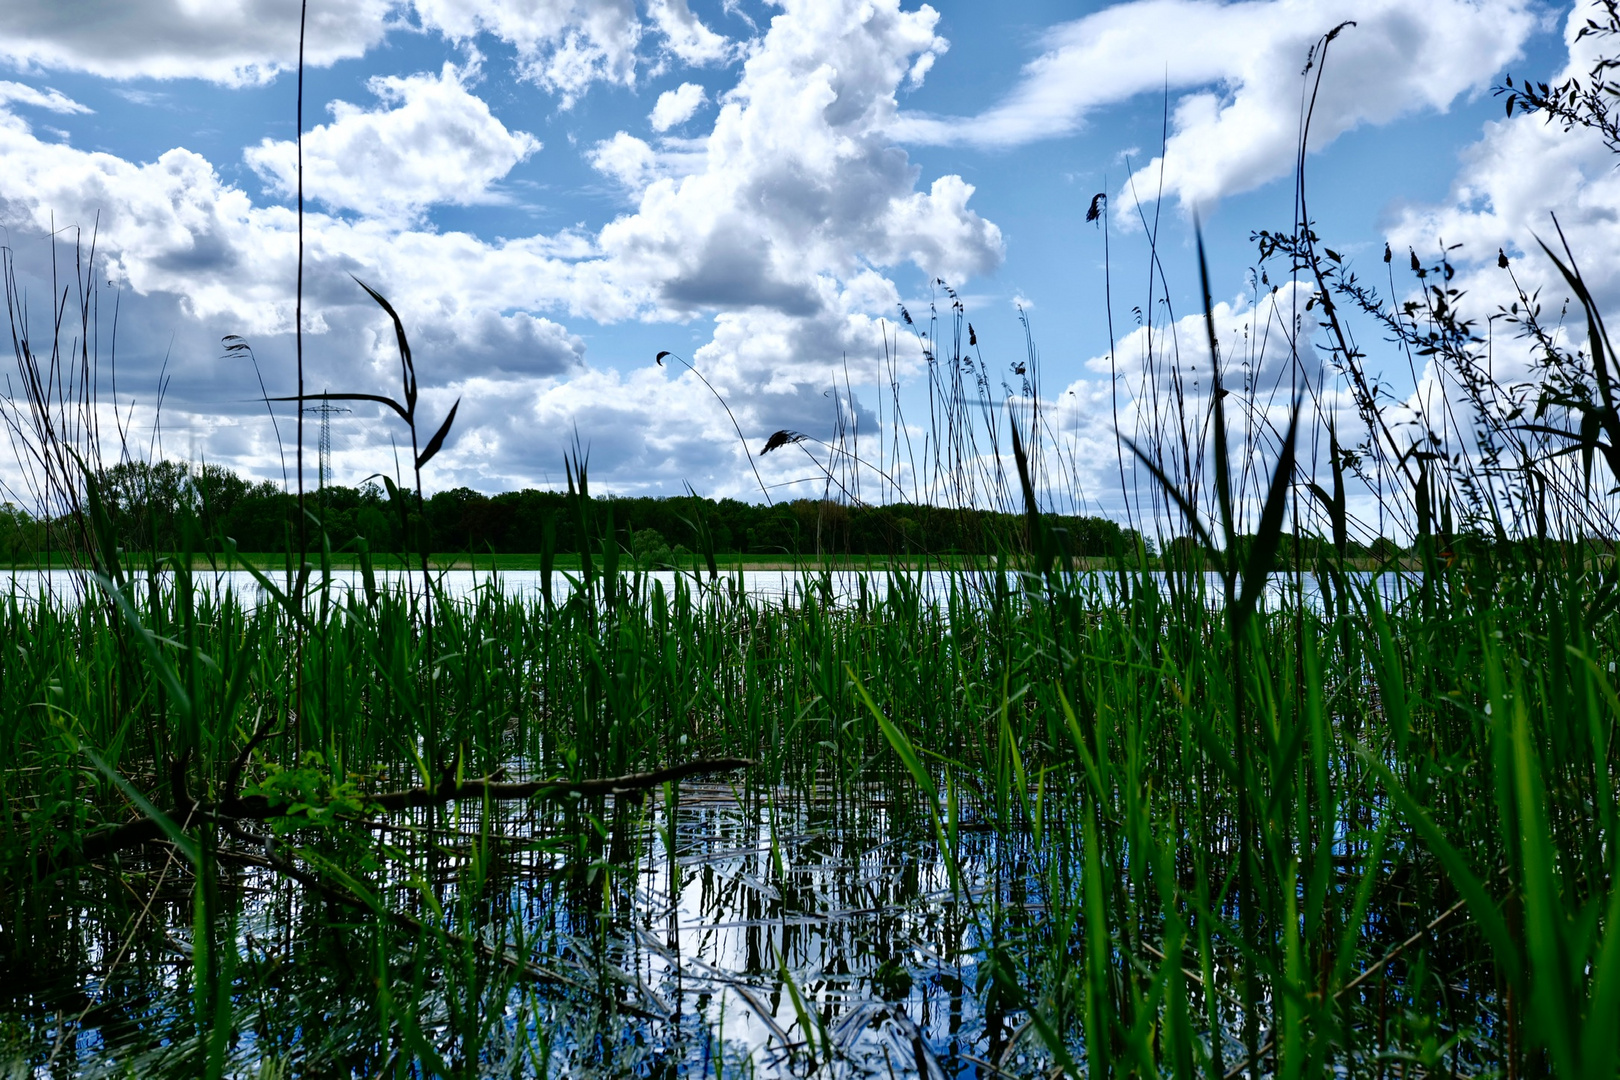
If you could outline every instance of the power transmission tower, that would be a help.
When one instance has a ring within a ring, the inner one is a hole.
[[[323,401],[320,405],[305,407],[304,412],[320,416],[320,431],[318,445],[318,487],[324,488],[331,478],[331,438],[330,423],[332,415],[352,412],[349,408],[335,405],[328,401]]]

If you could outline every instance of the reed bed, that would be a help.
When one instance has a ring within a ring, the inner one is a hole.
[[[760,826],[819,792],[830,838],[844,845],[921,844],[934,883],[903,898],[956,927],[930,945],[983,1022],[978,1039],[896,1064],[913,1070],[944,1054],[946,1072],[1002,1060],[1016,1037],[1024,1071],[1163,1074],[1609,1071],[1617,957],[1613,863],[1615,694],[1612,571],[1578,546],[1484,549],[1421,578],[1382,579],[1322,563],[1309,598],[1284,585],[1237,628],[1203,571],[1164,574],[1126,565],[1106,574],[957,575],[945,594],[923,595],[910,574],[866,578],[854,604],[828,604],[814,572],[796,605],[755,601],[736,579],[684,579],[671,591],[640,576],[596,577],[554,600],[510,597],[492,582],[472,599],[313,591],[307,615],[200,590],[182,563],[164,584],[72,605],[12,596],[0,620],[8,651],[1,840],[10,878],[0,928],[16,1054],[49,1072],[156,1057],[167,1070],[240,1071],[250,1057],[312,1075],[333,1067],[405,1075],[585,1067],[591,1042],[547,1043],[557,1003],[629,1024],[690,1068],[695,1052],[631,979],[569,974],[557,962],[624,964],[638,868],[678,841],[679,784],[611,795],[460,801],[384,816],[368,802],[381,790],[442,787],[497,772],[558,782],[621,775],[744,752],[758,763],[736,778],[731,799]],[[817,1018],[793,1015],[783,927],[807,864],[780,845],[757,865],[760,994],[779,998],[784,1059],[845,1069],[817,1040],[863,997],[895,1012],[930,978],[901,933],[847,951],[864,987]],[[180,827],[168,844],[79,856],[143,811]],[[252,820],[225,811],[229,785],[269,797],[277,813]],[[358,1009],[321,1035],[325,987]],[[119,957],[119,1024],[97,990]],[[419,604],[435,603],[435,656],[428,664]],[[146,1016],[123,1000],[131,981],[146,988]],[[291,700],[302,638],[304,709]],[[174,929],[190,926],[189,952],[175,953]]]

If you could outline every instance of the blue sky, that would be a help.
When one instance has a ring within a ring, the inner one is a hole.
[[[1499,245],[1519,254],[1551,210],[1590,220],[1598,247],[1620,201],[1604,149],[1526,118],[1505,121],[1490,89],[1508,70],[1547,79],[1571,64],[1570,8],[1515,0],[1136,0],[1115,4],[700,0],[379,0],[314,2],[306,79],[306,360],[310,389],[393,391],[396,365],[385,320],[347,275],[362,277],[397,302],[416,348],[429,424],[460,398],[458,423],[428,482],[493,490],[559,483],[563,453],[577,439],[590,447],[593,482],[606,491],[760,496],[730,419],[701,381],[652,357],[667,348],[693,362],[725,398],[753,449],[780,427],[828,438],[842,410],[876,422],[889,347],[910,422],[927,426],[920,351],[896,320],[899,304],[920,316],[941,276],[959,290],[996,384],[1025,358],[1021,303],[1041,354],[1041,398],[1052,401],[1087,508],[1116,510],[1101,233],[1082,219],[1094,193],[1110,194],[1115,332],[1125,338],[1146,292],[1147,254],[1137,212],[1160,215],[1164,263],[1177,316],[1197,310],[1192,213],[1204,219],[1225,330],[1242,325],[1253,229],[1287,227],[1293,208],[1292,158],[1306,50],[1328,28],[1355,19],[1332,47],[1315,122],[1309,187],[1319,230],[1338,250],[1381,272],[1381,247],[1459,242],[1482,303],[1501,294],[1484,272]],[[279,478],[281,456],[251,367],[219,347],[225,333],[248,340],[272,395],[292,387],[294,0],[199,6],[171,0],[45,4],[0,3],[0,218],[40,324],[51,227],[99,224],[103,301],[118,297],[118,401],[138,435],[131,447]],[[337,480],[392,470],[399,427],[364,407],[333,423]],[[807,458],[755,458],[776,498],[822,492]],[[1593,280],[1609,289],[1620,275],[1594,253]],[[153,431],[160,371],[168,375],[158,447]]]

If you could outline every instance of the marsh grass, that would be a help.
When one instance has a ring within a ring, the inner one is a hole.
[[[9,601],[0,620],[16,654],[1,691],[10,727],[1,797],[7,866],[37,886],[8,891],[3,921],[12,1015],[34,1017],[23,1052],[43,1063],[65,1017],[99,1034],[53,1069],[137,1059],[178,1074],[262,1055],[311,1075],[334,1068],[472,1075],[499,1062],[535,1072],[543,1038],[555,1068],[589,1064],[554,1010],[615,1016],[689,1063],[694,1051],[636,988],[600,965],[626,962],[619,941],[646,911],[624,901],[636,874],[682,827],[675,788],[643,804],[615,798],[417,811],[380,828],[364,794],[433,781],[424,693],[438,695],[441,739],[467,776],[517,769],[558,779],[614,775],[744,748],[760,761],[736,790],[740,814],[795,813],[793,791],[829,799],[828,843],[863,850],[907,837],[933,854],[937,882],[898,899],[957,926],[928,947],[950,962],[933,972],[881,964],[916,947],[899,935],[844,955],[873,982],[848,997],[823,1000],[827,1028],[869,1002],[922,1001],[953,983],[985,1022],[976,1039],[956,1039],[956,1061],[999,1060],[1016,1030],[1025,1057],[1088,1072],[1227,1073],[1254,1053],[1266,1073],[1349,1067],[1369,1075],[1395,1059],[1464,1072],[1557,1067],[1555,1056],[1613,1053],[1592,1035],[1612,990],[1613,639],[1590,624],[1592,563],[1577,546],[1535,553],[1478,556],[1395,591],[1326,566],[1320,602],[1285,599],[1235,624],[1197,573],[1172,589],[1150,572],[1047,576],[1037,587],[923,597],[904,573],[850,606],[823,604],[812,579],[795,607],[757,601],[726,579],[649,586],[644,575],[595,576],[551,602],[484,589],[468,602],[435,601],[439,654],[427,670],[416,599],[403,589],[338,596],[318,618],[192,590],[186,572],[118,607]],[[185,827],[198,863],[151,848],[72,866],[71,852],[132,813],[119,780],[170,812],[219,795],[254,734],[287,723],[247,755],[245,786],[289,795],[279,819]],[[868,906],[784,887],[811,865],[803,845],[776,845],[755,876],[778,894],[749,913],[764,938],[756,965],[730,977],[775,1007],[793,1061],[821,1036],[796,1020],[787,991],[806,958],[773,940],[784,920]],[[151,1012],[112,1020],[91,995],[125,934],[135,943],[117,986],[145,983]],[[289,709],[294,634],[307,633],[304,713]],[[324,993],[342,993],[348,1013],[321,1036]],[[592,929],[541,934],[554,905]],[[118,652],[136,634],[153,644],[130,665]],[[190,955],[176,958],[170,939],[189,926]],[[925,1044],[937,1056],[953,1043],[933,1027]],[[893,991],[900,969],[920,985]]]

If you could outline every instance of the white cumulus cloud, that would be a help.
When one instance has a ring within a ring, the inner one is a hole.
[[[648,117],[653,130],[662,133],[691,119],[698,109],[707,99],[705,89],[697,83],[685,82],[675,89],[661,93]]]
[[[542,146],[530,133],[508,130],[465,85],[469,73],[447,63],[439,74],[375,77],[367,84],[381,104],[371,110],[339,100],[329,105],[333,120],[304,134],[305,193],[330,207],[385,217],[410,216],[435,203],[469,204],[493,199],[491,186]],[[265,140],[244,154],[250,166],[284,195],[297,190],[296,146],[293,142]]]
[[[954,177],[924,194],[916,192],[917,169],[890,142],[886,131],[896,112],[895,91],[918,55],[939,47],[931,9],[903,13],[895,3],[793,1],[787,4],[747,63],[737,87],[726,94],[707,143],[703,169],[685,177],[659,179],[646,190],[637,212],[608,224],[599,238],[604,252],[638,277],[656,283],[671,313],[728,307],[821,308],[822,285],[861,273],[868,261],[887,265],[913,258],[926,273],[959,278],[993,269],[1002,257],[1000,231],[964,206],[970,187]],[[948,229],[938,241],[923,233]]]
[[[667,49],[683,62],[690,65],[701,65],[721,62],[730,58],[735,50],[734,44],[724,36],[709,29],[692,13],[686,0],[648,0],[648,15],[665,39]]]
[[[120,0],[116,3],[18,2],[0,4],[0,57],[20,66],[82,71],[111,78],[201,78],[229,84],[262,83],[297,65],[300,7],[286,0],[241,0],[203,3],[168,0]],[[317,67],[360,55],[383,38],[393,0],[349,0],[335,4],[310,4],[305,59]]]
[[[1172,132],[1164,155],[1164,192],[1190,206],[1243,191],[1286,173],[1295,159],[1306,58],[1321,35],[1352,20],[1333,43],[1312,124],[1312,145],[1318,147],[1362,124],[1381,124],[1417,110],[1445,110],[1458,96],[1483,90],[1489,78],[1517,56],[1537,21],[1528,0],[1247,0],[1236,4],[1205,0],[1131,0],[1049,31],[1052,47],[1027,66],[1021,80],[1002,102],[974,117],[944,118],[907,113],[894,130],[903,141],[1009,146],[1071,133],[1096,109],[1146,93],[1186,91],[1174,104]],[[1138,173],[1137,192],[1158,190],[1159,163],[1157,158]]]
[[[635,84],[639,46],[650,37],[662,52],[689,66],[726,62],[736,54],[737,44],[701,23],[684,0],[648,0],[644,19],[633,0],[345,0],[309,5],[305,50],[307,63],[318,68],[366,54],[392,31],[412,24],[456,42],[469,42],[485,32],[514,47],[521,75],[554,92],[568,108],[597,81],[626,86]],[[91,4],[64,1],[0,3],[0,58],[24,69],[67,69],[112,78],[202,79],[230,85],[261,84],[297,66],[301,7],[295,0],[129,0]]]
[[[657,169],[658,155],[648,143],[621,130],[611,138],[597,143],[586,156],[594,168],[613,179],[625,188],[638,191],[645,187],[653,177]]]
[[[632,208],[600,228],[492,240],[431,226],[420,207],[494,195],[493,184],[535,145],[493,119],[456,70],[379,80],[376,107],[344,105],[306,137],[307,188],[318,202],[305,219],[306,376],[313,386],[390,393],[398,377],[391,327],[348,276],[355,274],[391,298],[414,341],[425,409],[436,418],[459,393],[465,399],[456,437],[434,465],[442,482],[492,486],[535,481],[578,424],[608,478],[652,477],[669,490],[691,477],[715,493],[746,493],[753,482],[725,413],[706,389],[673,364],[662,370],[624,356],[621,376],[588,367],[585,342],[563,320],[679,322],[712,318],[713,330],[691,358],[726,396],[750,439],[780,427],[823,429],[833,414],[833,377],[876,381],[885,345],[881,323],[901,297],[891,274],[940,275],[955,282],[996,269],[1003,255],[1000,230],[971,209],[972,187],[954,175],[924,178],[888,135],[897,111],[895,95],[922,57],[942,50],[932,9],[901,10],[900,0],[787,0],[751,52],[706,136],[648,146],[627,135],[617,143],[621,173],[636,183]],[[287,391],[297,245],[296,217],[286,205],[257,201],[196,152],[174,148],[145,164],[40,139],[17,114],[0,106],[0,223],[20,231],[99,221],[100,276],[126,291],[125,312],[146,311],[156,352],[142,361],[133,336],[119,344],[120,388],[156,377],[169,318],[181,332],[169,371],[191,391],[172,391],[163,415],[173,442],[220,439],[237,465],[275,460],[261,437],[243,435],[261,406],[254,373],[239,359],[218,361],[218,336],[237,332],[251,339],[273,393]],[[390,422],[356,415],[352,459],[386,453]],[[249,160],[279,190],[290,181],[285,143],[256,146]],[[760,465],[768,479],[805,463],[775,454]]]
[[[567,108],[592,84],[599,81],[626,86],[634,83],[637,47],[644,31],[632,0],[412,0],[422,25],[457,41],[469,41],[484,31],[516,47],[520,69],[525,75],[558,95]]]
[[[900,292],[884,271],[910,262],[925,274],[958,281],[994,270],[1003,256],[1000,230],[967,207],[972,187],[955,176],[940,177],[919,192],[919,171],[890,140],[897,90],[921,56],[943,50],[931,8],[903,12],[897,2],[790,0],[751,53],[737,85],[724,95],[699,167],[685,176],[657,178],[645,188],[636,211],[608,224],[598,238],[604,259],[624,281],[642,285],[661,319],[715,312],[714,337],[692,357],[727,396],[747,432],[766,432],[782,426],[818,430],[831,421],[830,388],[846,367],[858,379],[876,382],[885,344],[879,317],[893,312]],[[766,472],[803,467],[789,454],[761,465]]]

